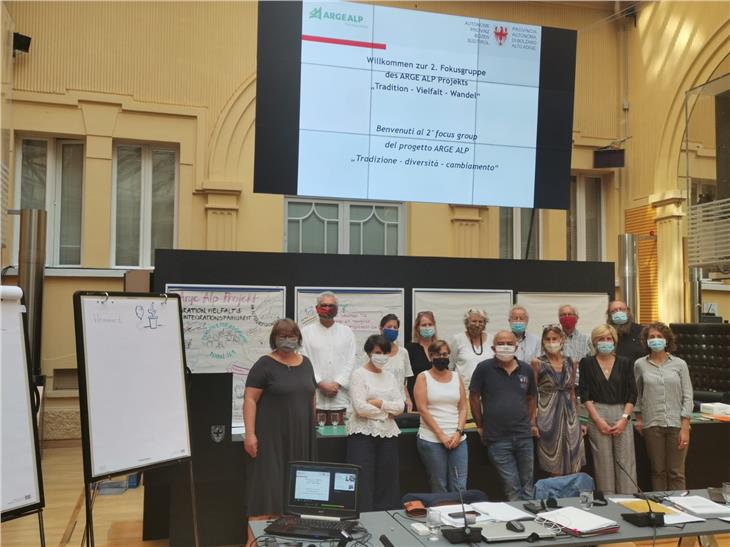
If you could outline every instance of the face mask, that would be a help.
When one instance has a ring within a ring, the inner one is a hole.
[[[433,366],[438,370],[442,371],[447,369],[450,363],[450,359],[448,358],[444,358],[440,357],[438,358],[434,358],[432,362]]]
[[[383,369],[386,364],[387,364],[389,360],[389,356],[385,354],[376,354],[372,353],[370,359],[374,366],[379,369]]]
[[[559,321],[564,330],[572,331],[575,327],[577,323],[578,318],[575,316],[563,316],[559,318]]]
[[[504,362],[508,362],[512,360],[514,356],[516,350],[515,346],[509,345],[499,345],[495,347],[495,355],[497,359]]]
[[[398,329],[384,328],[383,331],[383,337],[389,342],[394,342],[398,337],[399,332]]]
[[[596,343],[596,348],[599,353],[604,354],[609,354],[614,351],[615,345],[613,341],[600,341]]]
[[[562,349],[562,344],[559,342],[553,342],[549,343],[545,343],[544,345],[545,349],[547,352],[552,354],[557,353]]]
[[[662,338],[654,338],[647,340],[647,344],[650,349],[655,352],[659,352],[664,350],[666,346],[666,340]]]
[[[425,339],[429,339],[433,337],[435,333],[435,328],[433,327],[420,327],[419,330],[420,336]]]
[[[521,321],[516,321],[511,323],[511,329],[513,333],[518,334],[522,334],[525,332],[526,328],[526,323]]]
[[[337,306],[331,307],[326,307],[316,306],[316,310],[320,318],[327,319],[334,319],[337,315],[338,311]]]
[[[467,327],[467,331],[470,335],[474,336],[478,336],[484,329],[485,328],[480,325],[468,325]]]
[[[294,351],[298,346],[298,338],[288,338],[290,337],[284,338],[285,337],[278,338],[278,336],[275,340],[275,345],[277,349],[284,351]]]
[[[622,325],[626,323],[628,320],[628,316],[626,312],[622,311],[616,311],[611,314],[611,318],[614,324],[618,325]]]

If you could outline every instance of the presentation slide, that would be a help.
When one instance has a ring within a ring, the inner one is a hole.
[[[563,116],[560,127],[572,127],[572,99],[575,47],[568,51],[569,81],[558,82],[563,93],[541,93],[549,81],[544,53],[553,51],[545,42],[559,29],[347,2],[304,2],[291,7],[299,17],[297,28],[269,27],[268,10],[283,11],[260,4],[259,47],[259,96],[267,91],[261,88],[273,82],[267,76],[277,55],[286,55],[282,34],[295,33],[289,54],[296,57],[295,76],[281,74],[285,68],[276,64],[277,79],[298,77],[288,88],[300,92],[290,99],[299,106],[297,120],[284,120],[285,112],[266,112],[267,101],[257,108],[257,125],[279,127],[293,121],[296,126],[296,149],[281,149],[295,142],[281,139],[276,146],[283,161],[296,157],[293,194],[305,196],[523,207],[545,206],[537,187],[556,161],[560,164],[565,181],[569,180],[571,131],[558,135],[541,128],[553,118]],[[255,191],[275,191],[263,176],[272,166],[260,166],[274,145],[266,142],[268,131],[257,134]],[[550,180],[554,195],[547,205],[567,205],[567,186]],[[279,48],[262,49],[276,41]]]
[[[325,471],[307,471],[301,470],[296,472],[295,498],[299,500],[307,500],[326,501],[329,499],[330,485],[330,473]]]
[[[335,473],[334,489],[338,491],[354,491],[355,487],[356,475],[351,473]]]

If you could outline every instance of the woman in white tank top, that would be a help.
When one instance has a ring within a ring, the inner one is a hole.
[[[467,400],[463,382],[458,374],[448,370],[450,358],[450,347],[444,340],[436,340],[429,345],[428,354],[433,366],[418,375],[414,389],[415,402],[421,416],[417,440],[417,447],[423,463],[427,471],[432,492],[451,492],[466,488],[468,463],[468,452],[464,428],[467,411]]]

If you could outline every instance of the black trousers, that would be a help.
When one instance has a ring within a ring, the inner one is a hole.
[[[347,437],[347,462],[361,467],[359,482],[359,494],[358,499],[361,512],[397,509],[400,505],[399,461],[398,437],[384,438],[361,434],[352,434]]]

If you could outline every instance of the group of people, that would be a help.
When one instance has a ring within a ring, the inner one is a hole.
[[[438,337],[435,314],[421,310],[414,319],[411,341],[399,347],[400,319],[392,313],[382,317],[379,331],[367,338],[364,347],[366,363],[356,364],[356,342],[352,330],[337,321],[337,295],[327,291],[318,296],[316,310],[319,319],[301,330],[291,318],[276,321],[270,334],[271,353],[260,358],[249,371],[244,398],[245,450],[248,455],[249,514],[282,514],[286,499],[286,470],[289,460],[315,460],[315,414],[325,415],[325,423],[346,423],[348,462],[361,466],[359,499],[361,511],[392,509],[400,505],[397,415],[415,410],[421,415],[416,446],[433,493],[467,488],[468,456],[465,427],[471,415],[488,457],[500,475],[507,500],[532,499],[535,452],[542,471],[555,477],[579,472],[585,463],[584,436],[593,454],[595,487],[608,494],[636,492],[636,472],[632,416],[637,430],[645,436],[654,490],[684,489],[684,462],[688,446],[693,395],[687,364],[671,353],[675,348],[674,334],[666,324],[637,325],[625,303],[616,299],[609,304],[606,323],[593,328],[590,335],[577,330],[578,310],[572,305],[559,306],[557,323],[543,327],[541,338],[527,331],[529,312],[522,306],[513,306],[508,317],[510,329],[487,333],[489,318],[484,309],[468,309],[464,315],[464,330],[448,342]],[[587,425],[580,423],[581,404],[587,414]]]

